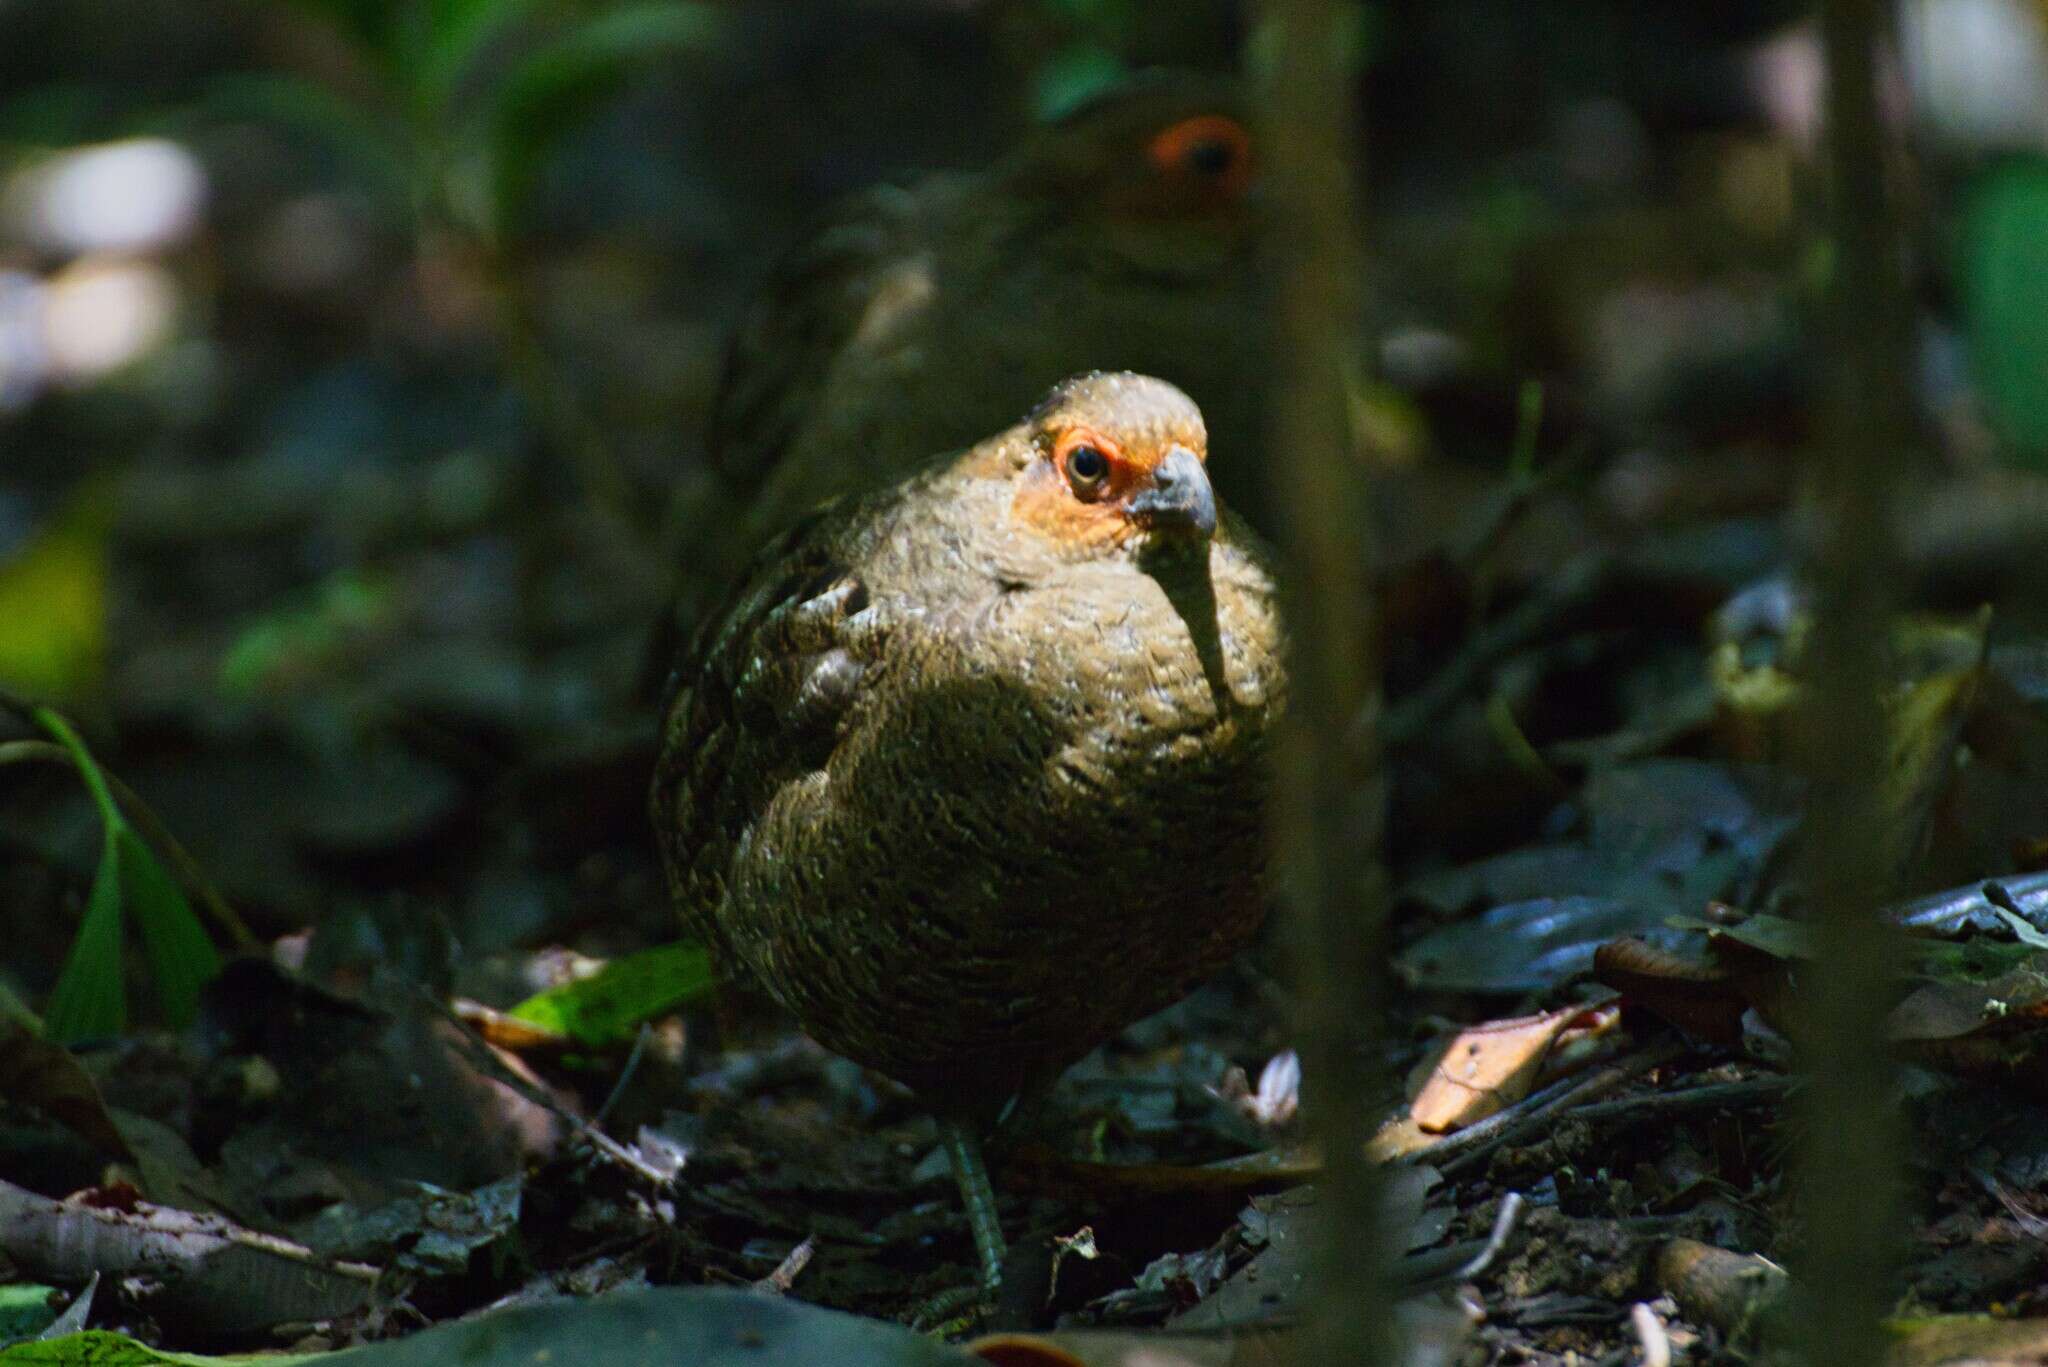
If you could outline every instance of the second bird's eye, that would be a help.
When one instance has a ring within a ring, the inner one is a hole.
[[[1252,151],[1249,136],[1242,124],[1227,115],[1203,114],[1180,120],[1154,135],[1147,148],[1152,165],[1161,173],[1184,186],[1192,184],[1204,194],[1230,199],[1246,190],[1251,176]]]
[[[1091,487],[1098,484],[1107,476],[1109,468],[1108,458],[1097,447],[1082,445],[1069,452],[1067,458],[1067,469],[1070,479],[1079,487]]]
[[[1197,173],[1208,176],[1220,175],[1230,168],[1235,158],[1235,149],[1231,144],[1215,139],[1202,139],[1191,144],[1183,155],[1184,164]]]

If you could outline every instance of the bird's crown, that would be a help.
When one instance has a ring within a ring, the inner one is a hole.
[[[1083,425],[1127,449],[1127,458],[1154,466],[1167,448],[1178,443],[1206,460],[1207,434],[1202,412],[1190,397],[1171,383],[1146,375],[1120,371],[1094,371],[1058,382],[1034,407],[1027,419],[1047,445],[1056,444],[1062,432]]]

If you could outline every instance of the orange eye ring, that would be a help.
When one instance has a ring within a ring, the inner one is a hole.
[[[1077,497],[1087,501],[1097,501],[1109,488],[1123,463],[1117,445],[1090,429],[1078,426],[1062,432],[1055,445],[1054,460]]]
[[[1208,113],[1181,120],[1159,131],[1147,145],[1147,154],[1156,169],[1163,174],[1207,184],[1223,195],[1235,197],[1247,188],[1252,172],[1251,139],[1243,125],[1231,117]]]

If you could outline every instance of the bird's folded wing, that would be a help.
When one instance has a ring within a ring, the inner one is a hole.
[[[713,464],[732,489],[751,492],[765,482],[813,416],[841,354],[857,341],[876,295],[886,287],[897,264],[917,254],[923,228],[920,198],[902,188],[885,186],[858,193],[830,210],[780,262],[742,320],[726,356],[724,372],[710,418],[707,447]]]
[[[664,840],[677,840],[694,854],[735,836],[781,785],[823,767],[881,644],[862,579],[848,570],[834,529],[842,522],[826,507],[766,548],[742,587],[698,635],[676,673],[665,715],[661,766],[656,778],[655,815]]]

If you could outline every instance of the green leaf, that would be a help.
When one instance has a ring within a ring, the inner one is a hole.
[[[53,1287],[31,1284],[0,1286],[0,1343],[41,1333],[55,1322],[58,1312],[48,1304],[55,1291]]]
[[[709,4],[672,2],[628,6],[602,14],[534,52],[507,75],[491,115],[488,141],[494,227],[506,237],[524,212],[539,171],[555,144],[609,99],[633,68],[652,59],[682,53],[703,53],[721,44],[727,29],[724,14]]]
[[[53,1339],[16,1344],[0,1350],[0,1367],[210,1367],[214,1364],[261,1364],[265,1367],[287,1367],[336,1354],[255,1354],[218,1357],[174,1352],[151,1348],[123,1334],[104,1330],[90,1330]]]
[[[123,894],[137,921],[166,1019],[175,1027],[187,1026],[196,1016],[199,990],[221,971],[222,959],[182,891],[138,835],[125,825],[114,834]]]
[[[221,970],[220,958],[182,891],[123,817],[105,775],[73,727],[49,708],[35,708],[31,716],[67,750],[98,808],[106,840],[77,940],[45,1012],[49,1036],[66,1041],[120,1033],[126,1022],[121,930],[125,906],[134,907],[167,1019],[176,1027],[191,1023],[200,988]]]
[[[705,995],[713,982],[708,951],[701,944],[670,944],[612,961],[592,976],[543,991],[513,1007],[509,1015],[597,1048],[630,1039],[640,1024]]]
[[[77,938],[45,1010],[45,1031],[51,1039],[67,1042],[118,1035],[126,1025],[122,938],[122,914],[119,861],[116,843],[110,829],[88,897],[87,907]]]
[[[2006,162],[1985,173],[1969,195],[1963,218],[1961,275],[1968,340],[1980,387],[1996,427],[2029,465],[2048,466],[2048,158],[2026,157]]]

